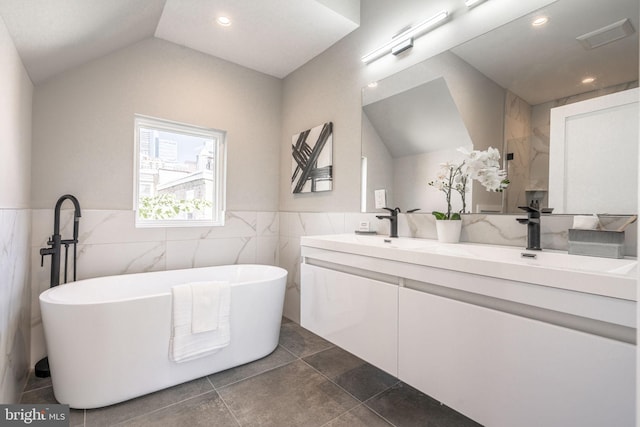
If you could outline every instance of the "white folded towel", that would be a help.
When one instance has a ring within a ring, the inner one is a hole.
[[[221,289],[224,285],[216,283],[206,282],[191,283],[192,299],[191,333],[197,333],[217,330],[219,323],[219,317],[224,315],[228,316],[228,305],[221,308],[221,298],[224,291]]]
[[[585,215],[575,215],[573,221],[573,227],[571,228],[578,229],[596,229],[600,228],[600,224],[598,216],[594,215],[587,216]]]
[[[230,341],[230,298],[231,290],[228,282],[195,282],[172,287],[172,327],[169,352],[170,359],[175,362],[184,362],[212,354],[229,345]]]

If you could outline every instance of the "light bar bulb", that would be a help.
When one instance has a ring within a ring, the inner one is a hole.
[[[392,40],[380,47],[363,56],[361,59],[365,64],[372,62],[391,52],[392,48],[398,45],[408,39],[415,38],[423,34],[448,18],[449,13],[446,9],[431,17],[425,20],[395,36],[394,36]]]
[[[470,8],[474,7],[486,1],[487,0],[465,0],[465,5]]]

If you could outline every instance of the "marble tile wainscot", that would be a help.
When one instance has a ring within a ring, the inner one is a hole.
[[[0,209],[0,355],[0,403],[17,402],[28,375],[30,367],[29,361],[30,345],[30,324],[29,320],[31,291],[29,284],[29,244],[31,225],[31,209]]]

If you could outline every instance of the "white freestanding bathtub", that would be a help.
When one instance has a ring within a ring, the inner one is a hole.
[[[222,266],[135,274],[87,279],[49,289],[39,295],[54,393],[57,400],[74,408],[96,408],[116,403],[246,363],[268,355],[278,346],[287,272],[279,267],[257,265]],[[171,332],[172,305],[171,286],[206,280],[230,281],[231,285],[230,332],[231,344],[212,355],[177,364],[169,359],[169,343]]]

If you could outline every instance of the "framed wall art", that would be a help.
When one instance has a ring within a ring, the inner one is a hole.
[[[327,191],[332,190],[332,179],[333,175],[332,164],[332,130],[333,126],[331,121],[324,124],[293,135],[292,140],[292,164],[291,187],[292,193],[305,193]]]

